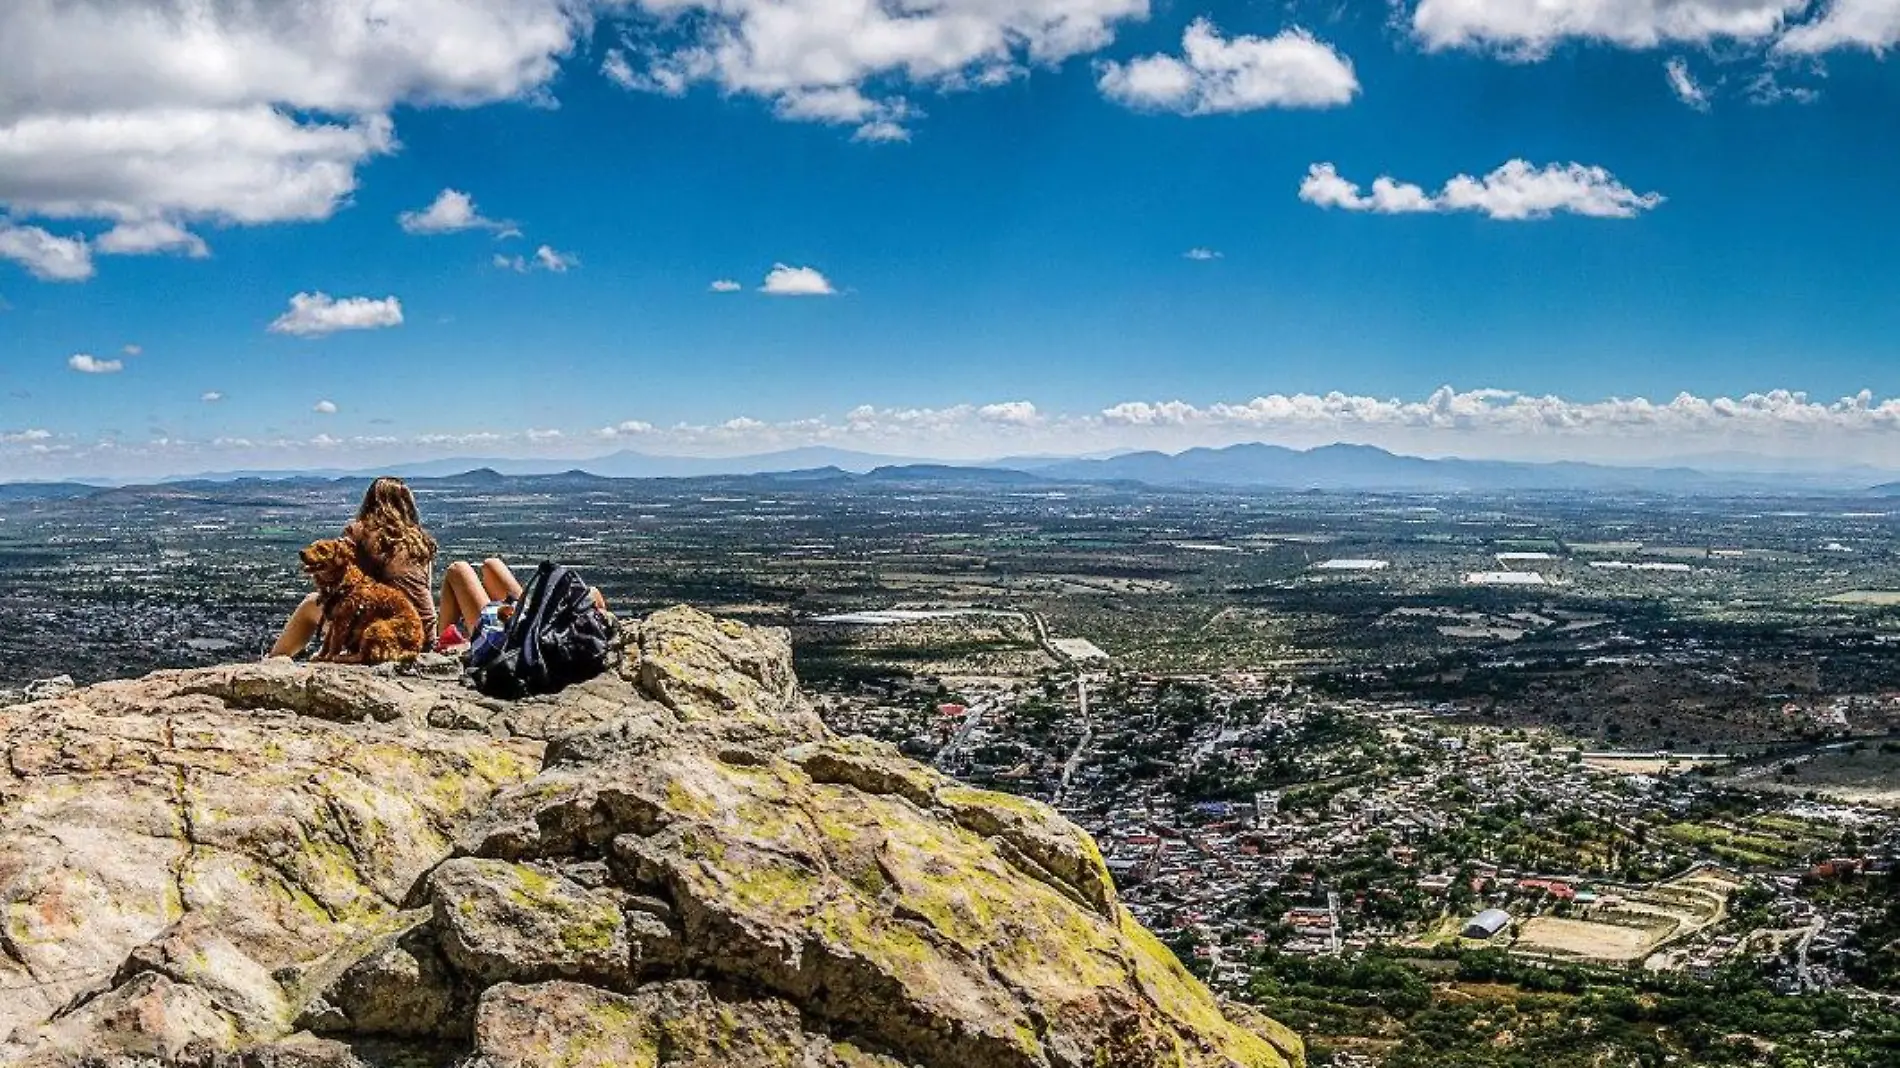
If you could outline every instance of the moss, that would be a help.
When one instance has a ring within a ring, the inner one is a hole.
[[[567,918],[561,925],[560,936],[564,948],[573,953],[597,953],[611,949],[623,922],[622,917],[610,908],[599,908],[588,913]]]
[[[665,802],[668,809],[675,813],[698,819],[707,819],[717,814],[717,807],[709,801],[690,791],[676,779],[668,779],[665,788]]]
[[[1223,1050],[1238,1063],[1253,1068],[1277,1068],[1288,1063],[1275,1044],[1228,1021],[1209,990],[1188,973],[1171,951],[1124,910],[1120,910],[1122,934],[1135,953],[1132,960],[1143,986],[1159,1010],[1190,1031],[1223,1039]],[[1284,1042],[1289,1037],[1297,1050],[1298,1039],[1282,1028]]]

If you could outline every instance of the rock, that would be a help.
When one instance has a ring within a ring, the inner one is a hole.
[[[291,1018],[290,1006],[282,988],[271,972],[233,945],[217,927],[209,911],[192,911],[152,940],[132,950],[113,979],[121,986],[144,972],[154,973],[203,992],[219,1010],[233,1019],[244,1033],[258,1035],[282,1034]]]
[[[1285,1068],[1303,1061],[1299,1039],[1272,1021],[1222,1005],[1122,908],[1093,841],[1046,806],[963,786],[874,741],[832,737],[796,686],[787,636],[680,608],[623,627],[622,662],[610,674],[557,696],[509,704],[477,698],[451,680],[286,661],[175,673],[81,689],[0,711],[0,989],[0,1061],[220,1068],[355,1068],[362,1064],[799,1066],[810,1068]]]
[[[463,1068],[540,1068],[551,1064],[572,1068],[646,1068],[663,1064],[673,1068],[763,1068],[792,1065],[802,1068],[902,1068],[900,1062],[804,1031],[796,1008],[776,999],[732,1000],[716,997],[706,983],[672,982],[649,985],[630,997],[569,983],[553,982],[534,986],[499,985],[485,992],[475,1025],[475,1054]]]
[[[22,696],[27,700],[40,700],[57,696],[70,691],[77,686],[71,674],[60,675],[28,682],[22,690]]]
[[[61,1059],[53,1054],[54,1050],[174,1060],[194,1047],[229,1048],[242,1036],[239,1028],[206,991],[153,972],[142,972],[116,987],[85,1000],[54,1018],[41,1031],[40,1054],[26,1063],[59,1064]]]
[[[322,958],[391,915],[419,878],[450,854],[455,835],[500,787],[526,780],[541,767],[542,744],[393,723],[342,722],[269,703],[272,692],[299,703],[312,694],[352,691],[366,675],[350,668],[269,664],[153,675],[143,680],[104,684],[0,711],[0,897],[5,936],[0,964],[0,1061],[33,1033],[74,996],[122,977],[159,973],[186,985],[205,979],[184,966],[191,956],[156,943],[166,931],[206,938],[223,961],[244,961],[249,1007],[231,1003],[234,1033],[248,1039],[276,1012],[255,978]],[[214,1006],[235,993],[207,980],[201,991]],[[417,704],[455,699],[446,694],[417,696]],[[232,680],[272,678],[268,689]],[[69,1026],[60,1041],[80,1041]],[[313,680],[347,674],[344,683]]]
[[[443,953],[450,965],[480,987],[503,981],[530,981],[559,978],[578,979],[609,988],[631,987],[634,966],[624,917],[617,895],[609,890],[586,888],[555,873],[508,861],[461,858],[442,863],[430,877],[429,894]]]
[[[329,966],[308,979],[303,987],[317,991],[306,1003],[297,1024],[318,1033],[407,1038],[448,1037],[465,1030],[465,1009],[454,978],[426,931],[418,933],[433,915],[428,909],[406,913],[388,933],[368,944],[341,949]]]

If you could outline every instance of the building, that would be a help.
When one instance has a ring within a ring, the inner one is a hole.
[[[1482,940],[1488,940],[1510,925],[1511,919],[1510,914],[1498,909],[1487,909],[1473,917],[1465,926],[1462,933],[1463,937]]]

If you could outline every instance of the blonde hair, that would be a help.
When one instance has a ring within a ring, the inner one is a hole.
[[[382,477],[374,480],[366,491],[357,515],[356,525],[360,549],[379,562],[401,557],[416,561],[433,560],[438,548],[436,541],[423,529],[413,493],[399,478]]]

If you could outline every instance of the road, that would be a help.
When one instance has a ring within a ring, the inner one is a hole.
[[[1060,809],[1066,799],[1074,773],[1079,767],[1093,739],[1093,724],[1089,709],[1087,689],[1088,675],[1077,673],[1077,695],[1080,718],[1082,722],[1082,731],[1075,746],[1064,764],[1058,787],[1052,802],[1053,806]]]
[[[1821,985],[1815,980],[1810,962],[1810,951],[1812,943],[1824,928],[1826,922],[1824,917],[1818,917],[1806,931],[1797,945],[1797,977],[1802,991],[1819,990]]]
[[[932,766],[941,771],[949,771],[949,764],[981,723],[982,718],[988,709],[985,704],[979,702],[968,706],[962,721],[950,739],[939,750],[932,761]]]

